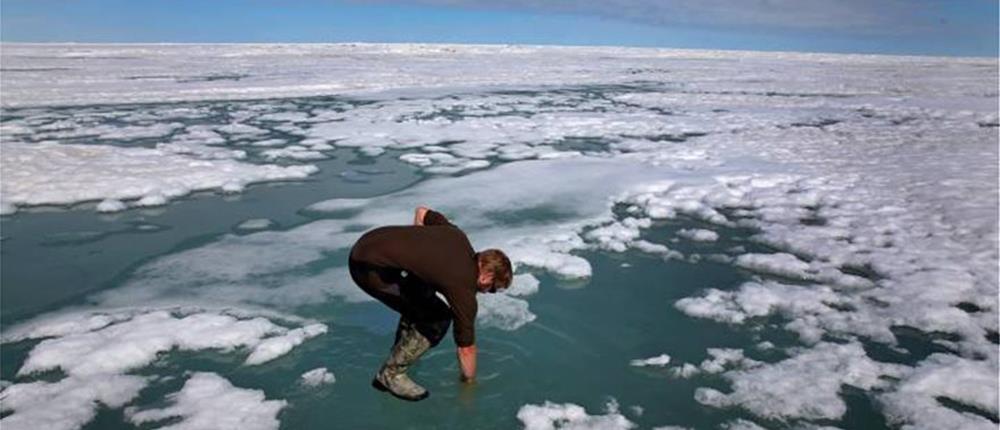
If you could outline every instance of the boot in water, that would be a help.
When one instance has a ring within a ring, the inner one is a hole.
[[[429,392],[406,375],[408,368],[414,364],[418,358],[430,348],[430,341],[418,332],[413,325],[407,322],[401,321],[398,340],[392,349],[390,356],[372,381],[372,385],[377,389],[388,392],[401,399],[412,401],[423,400],[429,396]]]

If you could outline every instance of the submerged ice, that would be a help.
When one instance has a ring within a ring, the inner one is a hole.
[[[644,371],[650,385],[681,379],[695,383],[688,396],[702,406],[742,414],[719,425],[726,428],[838,426],[851,409],[845,393],[858,391],[886,422],[905,428],[995,427],[997,415],[997,152],[996,63],[981,60],[762,53],[724,53],[604,48],[369,46],[203,47],[188,55],[207,69],[148,76],[129,69],[79,93],[83,102],[100,103],[110,93],[143,105],[94,104],[54,110],[31,94],[45,72],[35,72],[5,88],[2,200],[4,214],[22,207],[95,202],[102,213],[165,203],[200,189],[239,193],[250,183],[306,178],[337,150],[352,150],[366,157],[396,157],[426,177],[415,186],[378,196],[321,198],[301,210],[310,220],[285,228],[265,218],[244,218],[231,232],[142,261],[114,287],[87,296],[87,304],[3,328],[3,342],[34,341],[12,384],[1,390],[4,428],[79,428],[94,418],[97,404],[126,410],[126,419],[135,424],[176,420],[177,428],[224,427],[216,399],[247,405],[263,428],[275,428],[286,403],[207,372],[192,374],[165,407],[130,403],[151,380],[135,373],[174,351],[207,350],[238,357],[245,367],[279,361],[329,328],[299,316],[306,307],[329,303],[359,306],[372,300],[352,286],[343,261],[352,242],[369,227],[410,222],[412,207],[423,204],[441,211],[468,232],[475,248],[505,248],[520,272],[507,293],[480,297],[480,326],[485,330],[547,330],[548,308],[534,305],[549,284],[581,282],[595,276],[594,254],[695,265],[706,260],[738,270],[750,280],[732,285],[701,284],[692,294],[661,305],[664,311],[722,326],[736,336],[750,336],[756,350],[709,344],[702,358],[681,360],[669,346],[616,364]],[[565,399],[543,399],[506,412],[527,428],[634,428],[643,417],[623,415],[615,402],[596,415]],[[155,58],[129,47],[15,47],[4,51],[5,61],[62,64],[71,53],[136,53],[128,65],[166,68],[181,55],[168,46]],[[388,83],[381,76],[330,71],[335,61],[418,66]],[[248,58],[248,68],[234,79],[199,79],[216,69],[204,59],[219,52]],[[300,385],[321,386],[350,371],[333,363],[297,376]],[[300,83],[280,68],[264,73],[279,58],[306,72]],[[151,81],[149,87],[128,93],[121,83],[133,78]],[[904,338],[914,331],[932,352],[917,352]],[[309,60],[317,52],[358,54],[352,58]],[[58,88],[51,103],[69,102],[75,89]],[[444,74],[435,61],[467,64]],[[62,373],[55,382],[36,376],[53,370]],[[748,242],[731,241],[735,231],[747,232]],[[330,72],[332,84],[309,81]],[[669,429],[680,422],[653,422],[649,425]],[[657,410],[657,403],[646,403],[634,410]],[[671,222],[684,227],[664,234]]]

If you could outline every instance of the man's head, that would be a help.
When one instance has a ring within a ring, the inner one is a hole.
[[[497,249],[488,249],[477,253],[478,272],[477,287],[480,292],[494,292],[503,290],[510,286],[512,275],[512,266],[507,256],[501,251]]]

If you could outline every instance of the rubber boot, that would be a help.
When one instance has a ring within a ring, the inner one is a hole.
[[[401,321],[398,333],[398,340],[392,349],[389,357],[372,382],[373,386],[379,390],[386,391],[401,399],[412,401],[421,400],[429,396],[429,392],[406,375],[408,368],[414,364],[420,356],[430,348],[430,341],[417,331],[413,325],[407,322]]]

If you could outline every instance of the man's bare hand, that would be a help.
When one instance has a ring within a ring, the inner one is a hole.
[[[471,383],[475,381],[476,367],[476,363],[477,349],[475,345],[471,345],[467,347],[458,347],[457,353],[460,366],[461,376],[461,380],[466,383]]]
[[[424,225],[424,219],[426,215],[429,210],[426,206],[418,206],[415,211],[414,218],[414,225],[419,226]]]

